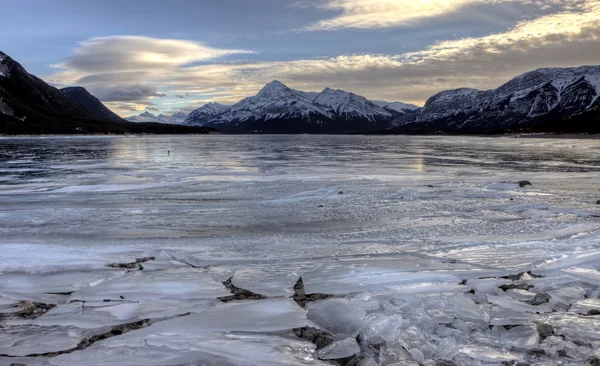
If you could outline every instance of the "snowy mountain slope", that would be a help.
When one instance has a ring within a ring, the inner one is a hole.
[[[273,81],[260,90],[258,94],[252,97],[248,97],[227,109],[224,113],[211,121],[212,124],[239,124],[247,121],[279,119],[290,119],[297,118],[309,121],[313,120],[318,123],[321,119],[331,119],[331,113],[325,109],[315,105],[308,95],[299,92],[286,86],[282,83],[278,81]]]
[[[318,95],[312,102],[317,105],[332,111],[336,114],[347,119],[363,119],[372,122],[382,119],[386,120],[392,118],[392,113],[361,96],[341,90],[334,90],[327,87],[323,92]]]
[[[378,100],[372,100],[373,103],[389,111],[389,112],[403,114],[417,110],[422,107],[411,104],[400,102],[390,102]]]
[[[224,105],[215,102],[211,102],[206,104],[202,107],[195,110],[188,115],[183,122],[184,125],[202,125],[210,120],[210,119],[219,115],[226,111],[228,107]]]
[[[396,126],[431,127],[441,130],[468,131],[483,131],[502,130],[527,127],[541,120],[569,118],[598,108],[598,97],[600,93],[600,66],[584,66],[573,68],[553,68],[539,69],[516,77],[496,89],[485,91],[470,89],[460,89],[444,91],[435,95],[428,100],[423,108],[410,116],[402,116],[392,123]]]
[[[134,116],[126,118],[127,121],[132,122],[138,123],[153,122],[167,124],[182,124],[188,115],[182,112],[175,113],[170,116],[166,116],[163,114],[156,116],[146,111],[141,114],[137,116]]]
[[[225,107],[213,104],[205,106],[191,113],[185,123],[189,124],[215,127],[228,132],[296,133],[331,133],[372,131],[387,128],[389,124],[399,113],[382,107],[361,96],[341,90],[335,90],[327,88],[321,92],[306,92],[292,89],[277,80],[266,85],[256,96],[249,97],[230,107]]]

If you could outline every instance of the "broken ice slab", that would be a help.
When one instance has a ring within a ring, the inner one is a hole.
[[[0,297],[18,302],[23,301],[38,302],[48,304],[59,304],[66,303],[69,298],[67,295],[43,294],[37,293],[25,293],[8,291],[0,292]]]
[[[306,311],[301,308],[291,299],[267,299],[258,301],[245,301],[220,304],[200,313],[155,323],[152,327],[155,332],[167,331],[171,329],[177,329],[182,331],[243,332],[272,332],[289,330],[306,326]]]
[[[279,260],[275,262],[259,264],[246,263],[223,266],[211,267],[211,271],[223,278],[233,277],[233,283],[239,287],[268,296],[284,296],[293,294],[293,286],[300,276],[304,279],[307,293],[349,294],[389,286],[405,285],[414,286],[424,282],[436,283],[440,285],[439,289],[424,289],[424,291],[438,291],[444,287],[450,291],[458,291],[464,288],[450,287],[460,282],[460,277],[466,274],[476,275],[482,269],[469,264],[444,261],[440,259],[426,258],[410,255],[357,255],[345,257],[341,256],[334,257],[309,258],[294,260]],[[417,287],[414,291],[420,291]]]
[[[578,314],[587,315],[595,311],[600,312],[600,298],[588,298],[590,299],[581,300],[576,302],[572,304],[572,306],[569,310],[569,312],[578,313]]]
[[[184,314],[202,312],[219,303],[217,300],[196,300],[192,301],[174,300],[154,300],[130,303],[102,302],[89,307],[89,303],[76,302],[59,305],[36,319],[14,319],[6,322],[10,325],[19,325],[28,324],[46,326],[74,326],[86,329],[92,329],[104,326],[111,326],[129,323],[146,319],[162,319]]]
[[[324,360],[332,360],[344,358],[352,356],[360,352],[360,348],[358,345],[355,337],[349,337],[344,339],[336,341],[329,345],[317,351],[317,355],[319,359]]]
[[[298,366],[305,365],[329,365],[316,359],[313,344],[300,340],[269,335],[252,334],[250,335],[211,333],[203,333],[199,330],[173,328],[157,333],[148,332],[153,326],[147,328],[131,332],[119,337],[114,337],[102,342],[99,342],[84,350],[58,356],[52,359],[52,364],[56,366],[100,366],[111,364],[122,366],[174,366],[183,365],[228,366],[249,365],[253,366],[270,365]],[[124,341],[123,337],[131,340],[139,338],[139,342]],[[133,338],[128,336],[134,332]]]
[[[221,281],[211,276],[209,271],[189,267],[179,269],[171,269],[159,271],[131,271],[118,278],[76,292],[71,295],[71,300],[88,301],[100,301],[109,300],[118,301],[122,300],[133,301],[165,299],[214,299],[231,294],[222,284]]]
[[[498,363],[514,361],[518,361],[522,360],[522,356],[502,349],[486,345],[471,344],[467,345],[460,346],[460,349],[459,353],[463,354],[475,360],[480,361],[491,363]]]
[[[587,290],[581,287],[577,286],[568,286],[566,287],[562,287],[555,290],[550,291],[547,293],[551,296],[550,301],[551,304],[562,304],[568,306],[577,301],[585,298]]]
[[[445,360],[449,361],[453,359],[459,352],[459,347],[457,341],[453,338],[444,338],[440,343],[437,348],[433,356],[434,360]]]
[[[593,268],[585,268],[571,267],[573,268],[564,269],[563,271],[576,278],[580,279],[589,283],[592,283],[600,286],[600,270]]]
[[[539,341],[539,332],[535,326],[528,325],[526,326],[520,326],[514,327],[508,330],[501,335],[500,339],[507,344],[511,345],[518,348],[533,349],[538,347]]]
[[[510,298],[502,296],[488,295],[487,297],[489,302],[493,304],[501,306],[503,308],[517,312],[542,313],[546,312],[547,313],[553,311],[551,306],[548,304],[544,304],[536,306],[527,304],[520,301]]]
[[[570,340],[580,340],[586,344],[592,340],[600,341],[600,318],[597,316],[584,317],[573,313],[555,313],[545,315],[544,322],[553,326],[556,334],[566,335]]]
[[[530,324],[532,320],[530,315],[519,311],[514,311],[503,309],[490,313],[490,320],[489,324],[493,326],[498,325],[521,325]]]
[[[4,327],[0,333],[0,354],[12,356],[23,356],[53,352],[58,352],[68,350],[76,347],[83,340],[94,335],[105,332],[102,330],[85,330],[74,327],[43,327],[26,325],[22,326]]]
[[[88,287],[97,285],[123,275],[124,271],[109,269],[102,269],[104,270],[92,271],[57,272],[55,273],[6,273],[2,275],[2,281],[0,281],[0,292],[10,292],[46,294],[59,293],[66,293],[76,291]]]
[[[354,337],[367,326],[363,320],[365,314],[365,310],[345,299],[329,299],[309,304],[307,316],[309,320],[315,323],[335,335],[345,335]]]

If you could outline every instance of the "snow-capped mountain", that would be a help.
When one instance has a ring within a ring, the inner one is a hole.
[[[265,86],[257,95],[249,97],[230,107],[208,105],[192,112],[185,123],[192,125],[212,126],[224,131],[235,132],[291,133],[322,133],[365,132],[386,128],[397,114],[383,108],[361,96],[344,91],[327,88],[321,92],[306,92],[292,89],[278,81],[273,81]]]
[[[317,105],[332,111],[336,114],[348,120],[357,119],[363,119],[370,122],[376,122],[379,120],[388,120],[393,116],[392,113],[361,96],[341,90],[335,90],[327,88],[317,96],[312,102]]]
[[[228,107],[224,105],[215,102],[211,102],[204,105],[204,106],[193,111],[187,116],[183,122],[184,125],[202,125],[207,122],[211,119],[225,112]]]
[[[151,122],[167,124],[182,124],[188,116],[182,112],[175,113],[170,116],[165,116],[163,113],[157,116],[146,111],[141,114],[137,116],[134,116],[126,118],[127,121],[132,122],[138,123]]]
[[[401,102],[390,102],[378,100],[373,100],[372,102],[377,105],[383,108],[392,113],[405,114],[416,110],[420,108],[418,106]]]
[[[551,120],[555,121],[567,118],[573,118],[581,115],[600,110],[600,66],[584,66],[575,68],[552,68],[540,69],[518,76],[496,89],[485,91],[470,89],[460,89],[444,91],[435,95],[428,100],[423,108],[408,116],[402,116],[393,123],[397,126],[403,126],[415,129],[426,129],[456,131],[493,131],[528,128],[541,128],[541,124]]]

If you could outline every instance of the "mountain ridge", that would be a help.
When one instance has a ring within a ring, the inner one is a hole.
[[[393,109],[387,109],[357,94],[337,89],[326,88],[321,92],[306,92],[290,88],[279,81],[274,80],[263,87],[256,95],[248,97],[229,107],[221,106],[217,108],[204,106],[190,113],[184,124],[216,127],[230,132],[247,133],[348,133],[373,131],[387,127],[388,123],[402,113]],[[387,107],[392,104],[385,102]]]

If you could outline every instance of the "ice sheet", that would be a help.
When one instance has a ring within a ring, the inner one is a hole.
[[[599,291],[600,240],[599,201],[600,141],[593,139],[354,136],[157,136],[149,137],[78,137],[0,138],[0,326],[18,342],[6,342],[15,353],[70,347],[97,330],[151,318],[153,325],[101,341],[85,349],[46,360],[55,365],[104,364],[176,365],[200,363],[209,365],[268,364],[317,364],[314,345],[296,338],[290,329],[309,325],[333,330],[340,341],[359,335],[383,337],[386,342],[379,364],[433,365],[440,359],[467,366],[518,360],[534,365],[560,362],[558,350],[566,350],[571,364],[585,364],[599,344],[600,324],[586,313],[596,308]],[[299,276],[304,279],[306,293],[334,294],[341,298],[308,304],[305,311],[290,299]],[[232,295],[222,282],[233,276],[233,285],[267,296],[263,300],[222,303],[216,298]],[[536,343],[534,327],[543,323],[552,326],[557,337],[536,340],[547,355],[531,355]],[[46,313],[23,314],[21,301],[58,305]],[[547,304],[528,304],[538,293],[552,296]],[[125,265],[147,257],[156,257],[139,265]],[[517,187],[521,180],[530,180],[533,186]],[[108,268],[107,264],[120,264],[130,268]],[[373,366],[374,358],[365,358],[363,364]],[[525,286],[504,291],[503,285]]]

